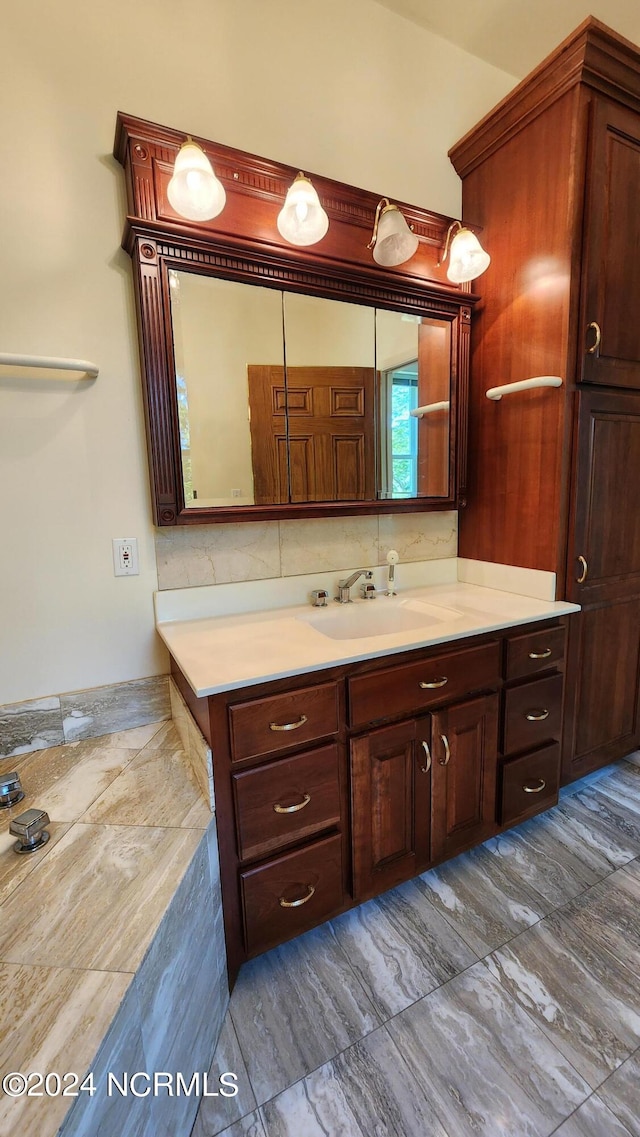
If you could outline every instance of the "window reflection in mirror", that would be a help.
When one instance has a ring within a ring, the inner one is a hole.
[[[389,499],[449,496],[450,391],[451,381],[451,326],[449,321],[378,309],[376,313],[376,368],[379,379],[380,429],[379,435],[380,497]]]

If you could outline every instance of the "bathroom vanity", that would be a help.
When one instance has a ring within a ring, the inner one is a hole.
[[[172,676],[212,748],[229,971],[232,978],[243,961],[296,935],[551,806],[558,798],[567,616],[576,606],[547,602],[458,582],[408,591],[398,598],[378,597],[375,610],[423,615],[429,626],[355,639],[353,626],[375,608],[368,600],[319,610],[306,606],[209,619],[159,623],[159,629],[172,654]],[[293,674],[282,676],[288,653]],[[350,635],[341,638],[341,620]]]

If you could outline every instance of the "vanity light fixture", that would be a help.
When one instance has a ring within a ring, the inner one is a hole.
[[[287,191],[284,204],[277,218],[277,228],[282,237],[291,244],[299,246],[309,246],[317,243],[325,236],[329,225],[329,219],[321,204],[317,193],[310,180],[300,171]]]
[[[372,238],[367,247],[373,250],[372,255],[377,264],[386,267],[398,266],[410,259],[418,249],[419,239],[412,231],[400,209],[386,198],[382,198],[376,209]]]
[[[449,266],[447,270],[448,279],[457,284],[470,281],[482,274],[489,266],[491,259],[482,247],[476,235],[469,229],[464,227],[460,221],[454,220],[450,225],[447,232],[444,253],[438,265],[443,264],[449,254]],[[451,235],[457,225],[458,230],[452,240]]]
[[[178,152],[175,162],[173,175],[167,186],[167,196],[172,207],[180,216],[193,221],[206,221],[215,217],[223,210],[226,200],[226,194],[223,186],[216,176],[209,160],[203,149],[188,136]]]

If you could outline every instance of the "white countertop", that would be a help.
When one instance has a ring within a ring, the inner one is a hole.
[[[158,632],[197,696],[204,696],[316,670],[449,642],[536,621],[541,621],[579,611],[579,606],[566,602],[555,602],[459,581],[403,589],[395,599],[380,594],[375,600],[355,599],[349,609],[350,618],[359,619],[358,606],[366,609],[361,614],[389,611],[391,606],[403,607],[405,611],[427,612],[421,605],[435,606],[434,620],[426,626],[364,637],[334,639],[322,633],[322,626],[333,622],[340,607],[332,600],[327,608],[313,609],[309,604],[195,619],[157,620]]]

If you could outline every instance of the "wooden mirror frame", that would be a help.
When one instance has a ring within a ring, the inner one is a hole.
[[[467,405],[471,306],[478,297],[470,292],[469,285],[452,285],[446,277],[446,267],[438,264],[451,218],[395,201],[421,241],[415,256],[397,268],[379,268],[368,249],[376,208],[381,196],[309,173],[331,222],[326,237],[315,246],[303,248],[286,244],[276,229],[276,218],[297,169],[198,138],[228,194],[225,209],[212,221],[194,223],[178,216],[169,205],[166,191],[177,153],[187,134],[121,113],[117,117],[114,155],[126,170],[127,216],[122,244],[133,262],[154,522],[157,526],[442,510],[465,504],[466,474]],[[452,340],[449,495],[445,498],[411,498],[228,507],[185,507],[175,379],[169,288],[170,270],[190,270],[233,280],[451,321]]]

